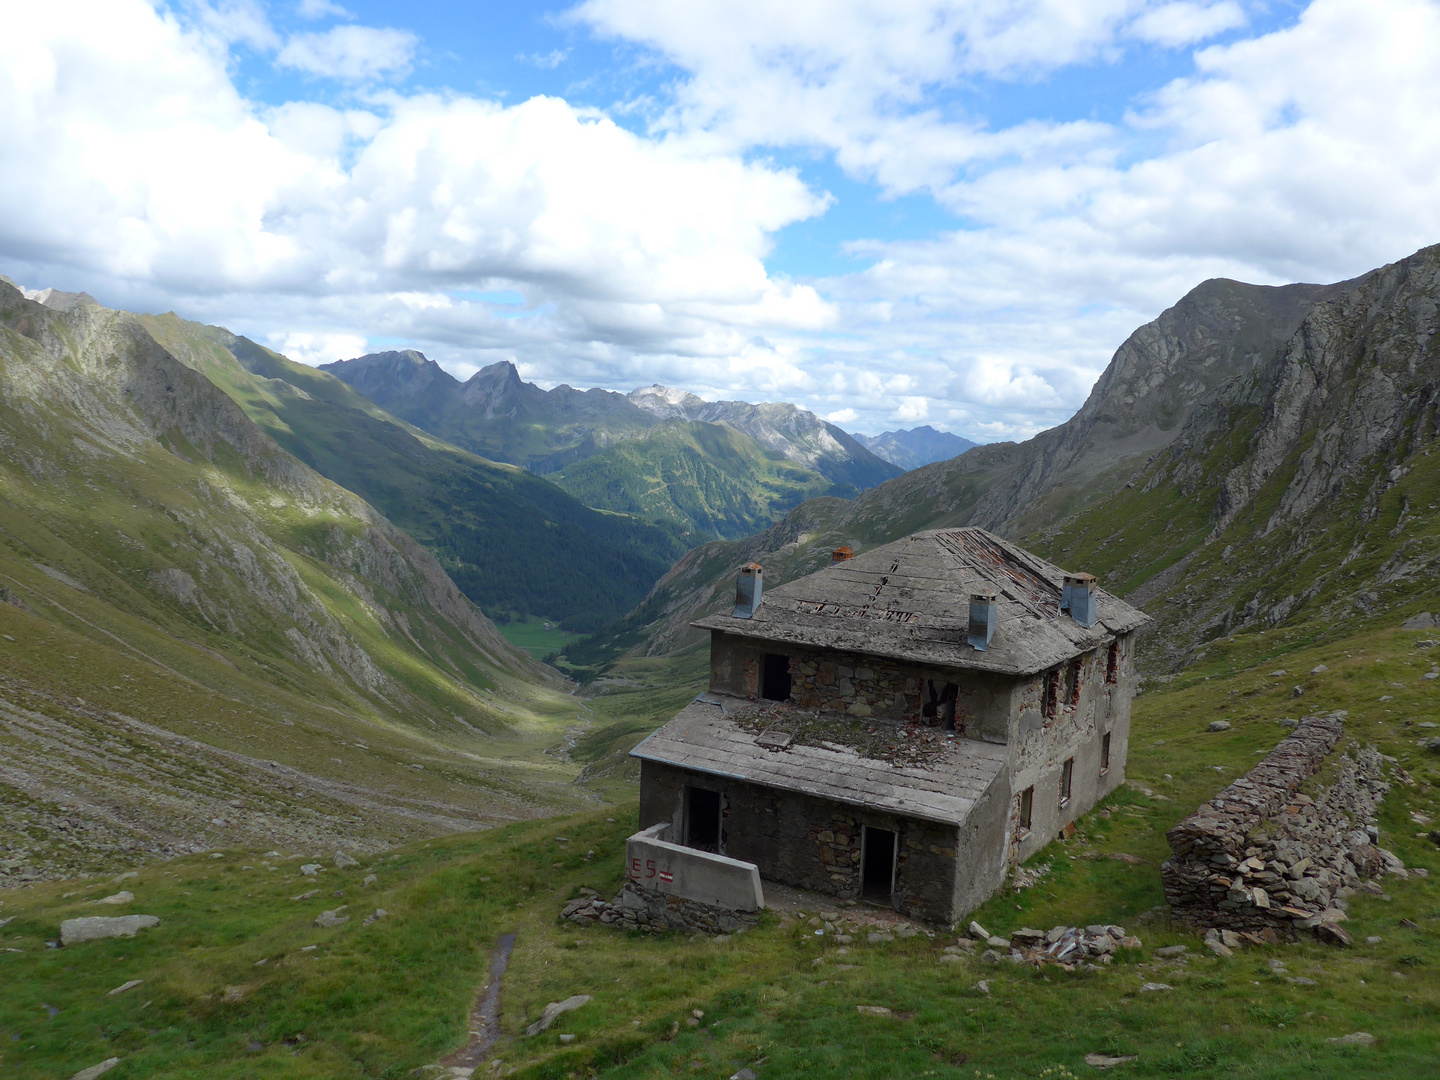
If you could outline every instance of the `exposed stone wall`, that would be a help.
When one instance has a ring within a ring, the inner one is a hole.
[[[649,889],[629,881],[609,909],[615,913],[613,921],[627,928],[651,932],[669,930],[715,934],[735,932],[756,927],[759,921],[759,911],[744,911],[732,910]]]
[[[644,828],[666,820],[674,823],[676,837],[682,836],[684,788],[688,785],[722,793],[722,854],[757,864],[763,878],[827,894],[842,900],[860,898],[862,826],[895,831],[898,848],[893,903],[894,909],[913,918],[949,926],[955,919],[958,828],[864,810],[792,792],[642,761],[640,825]],[[1003,833],[983,840],[997,850],[1003,850]]]
[[[1335,782],[1313,798],[1298,792],[1302,784],[1318,772],[1344,733],[1341,716],[1307,718],[1256,767],[1166,834],[1175,854],[1160,869],[1167,899],[1176,916],[1203,926],[1239,931],[1271,930],[1283,938],[1311,930],[1330,940],[1349,941],[1337,924],[1344,916],[1334,902],[1400,861],[1375,845],[1374,815],[1389,786],[1382,777],[1382,759],[1373,747],[1342,757]]]

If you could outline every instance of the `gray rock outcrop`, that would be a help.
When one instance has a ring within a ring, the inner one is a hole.
[[[61,944],[68,946],[88,941],[120,937],[134,937],[139,930],[159,925],[160,918],[150,915],[135,914],[116,917],[95,916],[66,920],[61,923]]]

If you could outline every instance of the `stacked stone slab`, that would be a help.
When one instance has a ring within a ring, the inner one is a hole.
[[[1301,786],[1318,772],[1343,735],[1342,716],[1307,717],[1260,764],[1166,834],[1174,853],[1160,868],[1167,900],[1175,917],[1202,927],[1254,933],[1268,929],[1287,939],[1304,930],[1343,944],[1348,938],[1338,925],[1345,915],[1334,905],[1367,879],[1400,865],[1398,858],[1376,847],[1375,812],[1389,787],[1382,777],[1382,758],[1372,747],[1342,758],[1335,783],[1312,798],[1299,792]]]

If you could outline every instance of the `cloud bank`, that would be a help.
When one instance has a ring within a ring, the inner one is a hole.
[[[508,103],[455,91],[406,89],[427,44],[406,30],[346,23],[282,35],[255,4],[155,6],[140,0],[69,1],[15,9],[0,48],[0,269],[29,284],[91,289],[104,301],[223,322],[313,363],[400,343],[427,351],[460,375],[503,357],[542,382],[627,387],[661,381],[713,396],[792,400],[866,430],[928,422],[977,438],[1023,437],[1070,415],[1125,334],[1211,275],[1265,282],[1342,279],[1440,238],[1440,4],[1418,0],[1315,0],[1288,24],[1255,32],[1241,3],[1142,0],[671,4],[641,0],[589,0],[564,19],[670,72],[665,98],[640,131],[622,125],[634,102],[603,111],[544,96]],[[785,163],[810,155],[884,198],[929,199],[938,224],[917,239],[857,234],[845,241],[854,272],[797,281],[766,268],[778,236],[836,211],[822,173]],[[1158,52],[1181,56],[1183,77],[1159,79],[1114,116],[1046,108],[1047,80],[1110,72]],[[249,98],[235,70],[242,49],[310,87],[278,105]],[[993,124],[980,106],[1011,90],[1032,104]],[[339,4],[304,2],[305,18],[351,17]]]

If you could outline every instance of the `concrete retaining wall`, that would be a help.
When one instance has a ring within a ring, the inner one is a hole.
[[[693,849],[669,842],[670,822],[663,822],[642,830],[627,839],[627,872],[632,883],[646,890],[732,911],[756,911],[764,907],[763,893],[757,864]]]

